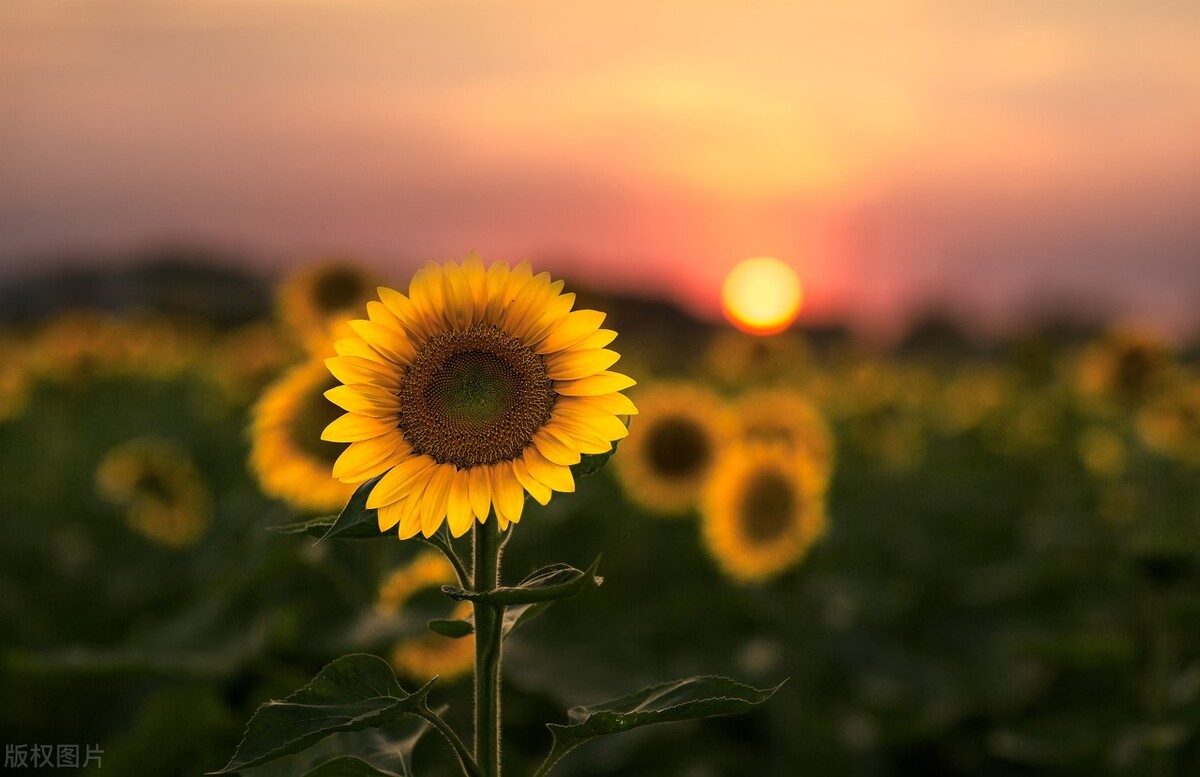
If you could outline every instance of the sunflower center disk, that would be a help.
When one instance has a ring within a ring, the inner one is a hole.
[[[401,411],[398,425],[418,454],[428,454],[440,463],[452,463],[463,469],[517,458],[532,441],[533,436],[548,420],[557,396],[542,359],[521,342],[492,325],[476,325],[466,330],[441,332],[425,342],[405,376],[400,389]]]
[[[698,474],[707,464],[709,457],[709,443],[706,435],[696,424],[683,417],[669,417],[661,420],[648,434],[647,449],[649,463],[660,475],[671,478],[687,478]]]
[[[783,535],[795,519],[796,497],[794,486],[780,474],[772,472],[760,472],[746,486],[741,502],[741,523],[745,537],[755,544],[767,544]]]

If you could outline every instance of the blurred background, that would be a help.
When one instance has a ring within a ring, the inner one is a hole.
[[[1155,3],[330,2],[329,0],[8,0],[0,7],[0,737],[8,748],[61,743],[102,748],[104,773],[192,775],[224,765],[246,720],[350,650],[385,655],[413,681],[442,674],[442,698],[465,726],[471,681],[462,677],[461,644],[430,639],[425,623],[450,613],[420,545],[302,537],[267,530],[336,511],[350,493],[326,474],[339,447],[316,439],[334,411],[320,395],[337,321],[359,315],[379,282],[402,288],[425,260],[530,258],[608,316],[642,413],[610,468],[580,481],[578,493],[529,511],[505,557],[512,579],[552,561],[583,565],[602,552],[606,584],[514,634],[506,657],[506,754],[512,774],[526,773],[566,709],[690,673],[724,673],[760,686],[788,684],[752,715],[649,730],[585,746],[560,765],[562,775],[1190,774],[1200,771],[1200,5]],[[752,449],[767,437],[804,475],[777,527],[749,520]],[[447,754],[432,737],[417,746],[417,774],[444,775]]]

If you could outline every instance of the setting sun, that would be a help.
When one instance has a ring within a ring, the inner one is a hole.
[[[802,291],[799,279],[793,269],[779,260],[771,257],[759,257],[743,261],[731,270],[724,283],[722,291],[722,307],[729,321],[746,332],[763,335],[778,333],[787,328],[797,316],[801,305]]]

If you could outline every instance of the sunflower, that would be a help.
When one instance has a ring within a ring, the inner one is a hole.
[[[474,636],[456,639],[430,633],[418,637],[400,641],[391,652],[392,663],[397,672],[415,680],[423,681],[435,675],[447,680],[468,673],[474,665]],[[445,557],[434,551],[422,551],[407,564],[393,571],[381,585],[376,604],[376,611],[383,616],[396,615],[402,612],[408,601],[419,592],[457,581],[453,567]],[[462,620],[471,614],[473,608],[468,601],[458,604],[448,617]]]
[[[722,460],[706,489],[702,517],[702,537],[710,553],[721,569],[731,577],[746,582],[764,580],[781,572],[799,560],[825,529],[824,483],[807,456],[779,446],[765,445],[743,445],[732,448]]]
[[[303,510],[322,511],[334,510],[344,505],[355,488],[330,476],[330,469],[345,446],[320,440],[321,431],[341,414],[339,408],[325,398],[324,392],[337,385],[320,359],[314,359],[293,368],[264,391],[252,412],[250,464],[264,492]]]
[[[1200,466],[1200,380],[1193,379],[1176,387],[1153,401],[1139,413],[1137,420],[1137,431],[1147,447],[1158,453]]]
[[[711,472],[720,448],[734,438],[736,431],[730,410],[717,395],[700,385],[687,383],[661,383],[646,389],[638,395],[638,404],[642,414],[623,445],[621,456],[616,459],[617,474],[630,497],[647,509],[666,514],[680,514],[694,506],[699,493]]]
[[[282,283],[277,292],[277,306],[279,317],[283,324],[309,351],[316,352],[327,344],[333,325],[358,315],[364,305],[374,297],[374,290],[380,281],[370,270],[355,262],[343,259],[331,259],[305,267]]]
[[[1150,333],[1129,328],[1114,330],[1085,349],[1078,364],[1077,385],[1084,398],[1100,408],[1115,409],[1126,409],[1139,406],[1170,382],[1176,365],[1174,352],[1166,342]]]
[[[544,505],[555,491],[574,491],[571,468],[583,455],[605,453],[628,432],[619,416],[638,412],[620,392],[635,381],[609,369],[620,356],[606,347],[617,333],[600,328],[605,314],[592,310],[572,310],[575,294],[562,294],[562,281],[552,282],[547,272],[534,276],[527,261],[511,269],[501,261],[485,269],[478,255],[472,254],[462,263],[428,264],[414,275],[408,296],[380,287],[380,300],[367,303],[368,319],[349,322],[356,336],[336,342],[337,356],[326,360],[329,370],[344,384],[325,393],[328,399],[349,412],[326,427],[321,439],[351,444],[335,463],[332,473],[347,485],[379,478],[368,495],[367,508],[377,509],[380,531],[396,529],[401,539],[432,534],[446,521],[453,536],[460,536],[494,510],[501,530],[520,520],[526,491]]]
[[[225,397],[235,403],[249,402],[287,367],[296,362],[298,354],[293,344],[285,340],[274,322],[260,322],[246,325],[225,334],[214,348],[207,367],[208,375]]]
[[[803,452],[807,456],[822,479],[828,480],[833,468],[835,447],[832,432],[819,410],[800,393],[785,389],[764,389],[742,396],[735,408],[741,439],[754,443],[778,443],[791,450]]]
[[[130,441],[110,451],[101,461],[96,474],[97,490],[104,499],[127,509],[126,520],[132,529],[151,539],[173,547],[187,545],[199,537],[207,527],[211,511],[211,497],[202,477],[186,451],[174,443],[149,437]]]

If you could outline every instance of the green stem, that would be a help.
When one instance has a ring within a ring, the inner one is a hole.
[[[474,607],[476,651],[475,664],[475,760],[483,777],[501,777],[500,734],[500,691],[503,608],[476,603]],[[495,514],[487,523],[474,525],[473,589],[477,594],[492,590],[499,585],[501,538]]]
[[[423,705],[418,714],[440,732],[454,750],[459,760],[464,774],[468,777],[480,777],[479,769],[467,748],[457,734],[442,718],[427,707]]]

